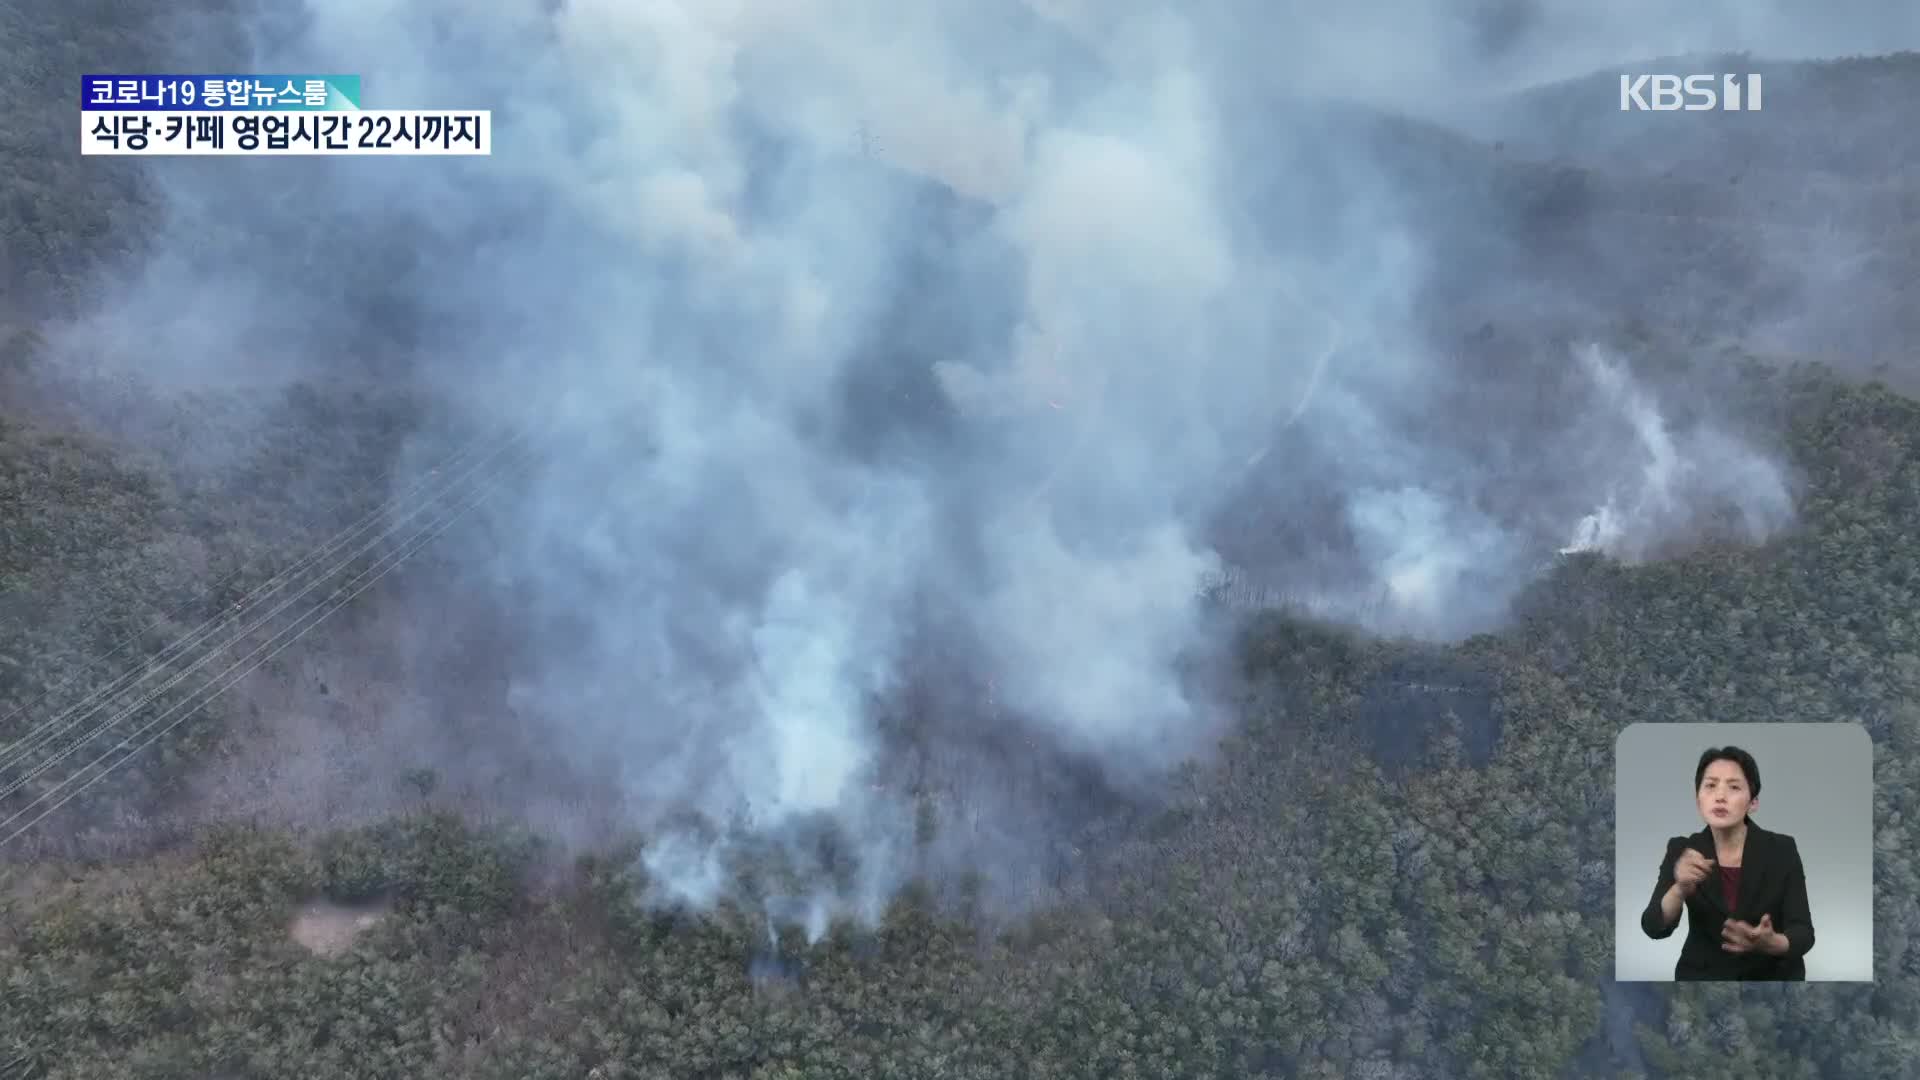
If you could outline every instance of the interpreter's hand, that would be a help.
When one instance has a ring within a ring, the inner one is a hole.
[[[1739,920],[1729,919],[1722,925],[1723,951],[1739,954],[1765,951],[1767,946],[1773,939],[1775,933],[1770,920],[1770,913],[1763,916],[1758,924],[1750,924]]]
[[[1690,896],[1713,870],[1714,862],[1695,850],[1689,848],[1684,851],[1676,862],[1674,869],[1674,880],[1684,896]]]

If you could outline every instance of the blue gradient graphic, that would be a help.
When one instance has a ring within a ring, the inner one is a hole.
[[[361,78],[357,75],[319,74],[84,74],[81,92],[82,111],[202,111],[293,112],[352,111],[361,109]]]

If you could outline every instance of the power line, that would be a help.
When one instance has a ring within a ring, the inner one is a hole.
[[[0,720],[0,730],[10,727],[20,716],[39,707],[56,694],[77,682],[89,671],[106,663],[165,624],[180,619],[190,608],[202,603],[232,584],[247,572],[245,566],[235,569],[212,584],[204,587],[141,629],[125,637],[106,653],[89,661],[54,685],[44,690],[33,700],[16,707]],[[362,483],[355,492],[356,497],[365,497],[384,477]],[[0,767],[4,767],[4,761],[27,737],[0,748]],[[80,628],[83,632],[99,626],[109,616],[100,616],[88,621]],[[471,447],[451,457],[439,467],[445,468],[471,451]],[[362,518],[363,522],[384,512],[377,510]],[[300,568],[297,564],[281,573],[290,573]],[[478,446],[486,440],[482,437],[474,440],[473,445]],[[415,482],[415,488],[426,482],[422,480]]]
[[[269,662],[336,611],[340,609],[450,528],[453,523],[492,493],[494,483],[515,467],[531,461],[532,453],[522,453],[479,485],[486,490],[442,516],[437,522],[416,532],[400,551],[386,555],[318,604],[292,626],[285,628],[214,678],[213,683],[239,671],[196,703],[190,697],[139,728],[116,745],[0,823],[0,829],[6,829],[81,776],[123,749],[132,749],[0,839],[0,847],[4,847],[128,761],[262,665]],[[177,713],[181,714],[135,745],[134,740]],[[287,638],[274,647],[275,639]]]
[[[143,667],[134,667],[72,705],[7,748],[0,750],[0,771],[18,766],[19,760],[85,719],[112,696],[148,680],[162,671],[183,653],[221,629],[245,619],[250,609],[327,557],[386,517],[389,507],[380,507],[313,552],[309,552],[296,563],[253,588],[252,592],[218,615],[212,617],[148,659]],[[473,471],[467,471],[444,486],[453,486]],[[487,456],[492,457],[512,444],[510,440]],[[338,573],[346,563],[341,563],[327,573]],[[429,480],[419,480],[413,488],[427,485]],[[468,450],[454,456],[455,460],[470,454]],[[438,477],[439,468],[429,477]],[[359,556],[366,548],[348,558]]]
[[[238,612],[262,593],[274,589],[378,522],[387,512],[386,504],[361,518],[325,544],[262,583],[226,611],[212,617],[145,662],[146,673],[132,681],[137,683],[168,662],[170,655],[189,647],[206,637],[216,626],[238,617]],[[14,709],[0,724],[4,728],[27,711],[34,709],[58,692],[77,682],[85,673],[104,664],[169,621],[175,620],[197,602],[204,602],[246,573],[241,567],[138,632],[126,638],[106,654],[87,663],[32,702]],[[16,757],[25,755],[47,739],[46,731],[80,710],[93,706],[97,700],[133,685],[126,680],[141,668],[133,668],[0,749],[0,770],[14,767]],[[430,483],[440,473],[490,440],[480,437],[413,484],[401,498],[409,497]],[[370,491],[376,482],[369,482],[360,489],[363,495]]]
[[[254,621],[141,699],[37,766],[0,792],[0,799],[9,796],[54,765],[68,757],[107,730],[158,699],[160,695],[192,674],[229,646],[239,641],[312,591],[323,582],[375,548],[402,523],[415,516],[438,499],[439,495],[417,505],[397,521],[294,594]],[[101,708],[98,704],[63,725],[52,737],[83,723]],[[493,457],[509,448],[517,440],[510,440],[487,457]],[[477,463],[462,477],[481,467]]]

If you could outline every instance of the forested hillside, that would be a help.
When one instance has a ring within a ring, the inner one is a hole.
[[[962,912],[904,895],[877,932],[842,926],[814,946],[745,905],[696,919],[640,911],[632,865],[612,851],[553,879],[536,840],[427,816],[309,842],[273,831],[216,829],[169,853],[16,873],[0,935],[0,1029],[12,1075],[43,1077],[272,1076],[722,1077],[1013,1076],[1905,1076],[1920,1050],[1920,950],[1910,935],[1920,878],[1910,854],[1920,779],[1920,641],[1913,618],[1920,566],[1920,406],[1875,387],[1848,387],[1812,370],[1768,379],[1791,418],[1794,453],[1812,480],[1801,531],[1761,551],[1715,550],[1632,570],[1589,556],[1568,561],[1534,592],[1519,626],[1435,657],[1272,616],[1250,627],[1243,656],[1258,690],[1220,768],[1191,775],[1189,800],[1138,835],[1088,840],[1099,860],[1086,887],[1004,933],[984,934]],[[1788,719],[1865,724],[1877,740],[1876,985],[1611,987],[1612,745],[1631,722]],[[1382,766],[1375,705],[1415,665],[1441,663],[1491,692],[1449,707],[1414,760]],[[394,912],[338,957],[316,957],[287,935],[295,908],[313,896],[390,900]],[[45,502],[98,505],[121,480],[106,470]],[[1500,734],[1490,759],[1478,762],[1463,728],[1491,724]],[[13,467],[44,461],[44,446],[10,445]]]
[[[1650,59],[1636,69],[1759,73],[1765,81],[1763,112],[1648,113],[1617,110],[1617,73],[1605,72],[1532,90],[1450,118],[1499,147],[1503,157],[1547,163],[1517,197],[1534,203],[1549,226],[1534,239],[1548,264],[1583,263],[1582,277],[1612,315],[1632,308],[1652,321],[1710,336],[1729,336],[1795,351],[1818,351],[1843,371],[1869,373],[1910,394],[1920,387],[1920,374],[1903,350],[1920,330],[1910,293],[1920,279],[1920,198],[1911,167],[1920,146],[1902,115],[1920,88],[1920,53],[1787,63],[1746,56]]]
[[[871,1078],[1525,1078],[1740,1077],[1744,1080],[1913,1077],[1920,1062],[1920,402],[1820,365],[1783,365],[1714,352],[1688,362],[1742,365],[1740,410],[1777,426],[1801,483],[1793,529],[1760,547],[1710,545],[1637,567],[1589,554],[1562,558],[1524,596],[1507,628],[1448,647],[1386,642],[1275,610],[1248,615],[1238,635],[1239,717],[1216,762],[1182,773],[1175,799],[1146,820],[1095,819],[1074,839],[1078,857],[1012,922],[982,914],[968,890],[906,889],[874,928],[841,921],[814,943],[761,904],[795,869],[774,856],[733,867],[735,899],[703,913],[643,906],[642,835],[580,854],[533,822],[478,821],[431,803],[435,774],[410,772],[404,810],[366,828],[317,830],[198,822],[183,808],[194,778],[256,737],[247,704],[224,699],[78,799],[49,829],[0,852],[0,1077],[22,1080],[474,1078],[505,1080],[867,1080]],[[155,66],[150,40],[114,20],[97,4],[36,21],[17,7],[0,12],[0,88],[42,96],[50,131],[0,134],[0,507],[0,758],[47,713],[225,609],[360,514],[384,505],[399,443],[428,422],[418,401],[335,384],[295,386],[219,470],[191,467],[92,424],[69,423],[45,378],[42,327],[83,297],[98,268],[141,243],[139,174],[65,156],[70,81],[80,68]],[[1632,722],[1805,720],[1864,725],[1876,740],[1875,984],[1626,986],[1613,982],[1614,739]],[[1644,205],[1636,194],[1574,199],[1565,184],[1611,182],[1565,166],[1505,164],[1465,138],[1424,161],[1553,218],[1557,206]],[[370,913],[359,936],[322,949],[292,930],[318,900]],[[923,845],[960,821],[928,801],[917,824]],[[1632,330],[1689,356],[1687,326]],[[1658,190],[1679,204],[1701,181],[1681,177]],[[1725,237],[1745,226],[1733,219],[1688,227]],[[1515,233],[1543,250],[1557,235]],[[185,427],[224,407],[205,401]]]

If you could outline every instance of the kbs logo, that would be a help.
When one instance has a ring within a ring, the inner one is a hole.
[[[1620,79],[1620,111],[1760,111],[1762,107],[1762,78],[1759,74],[1739,75],[1622,75]]]

